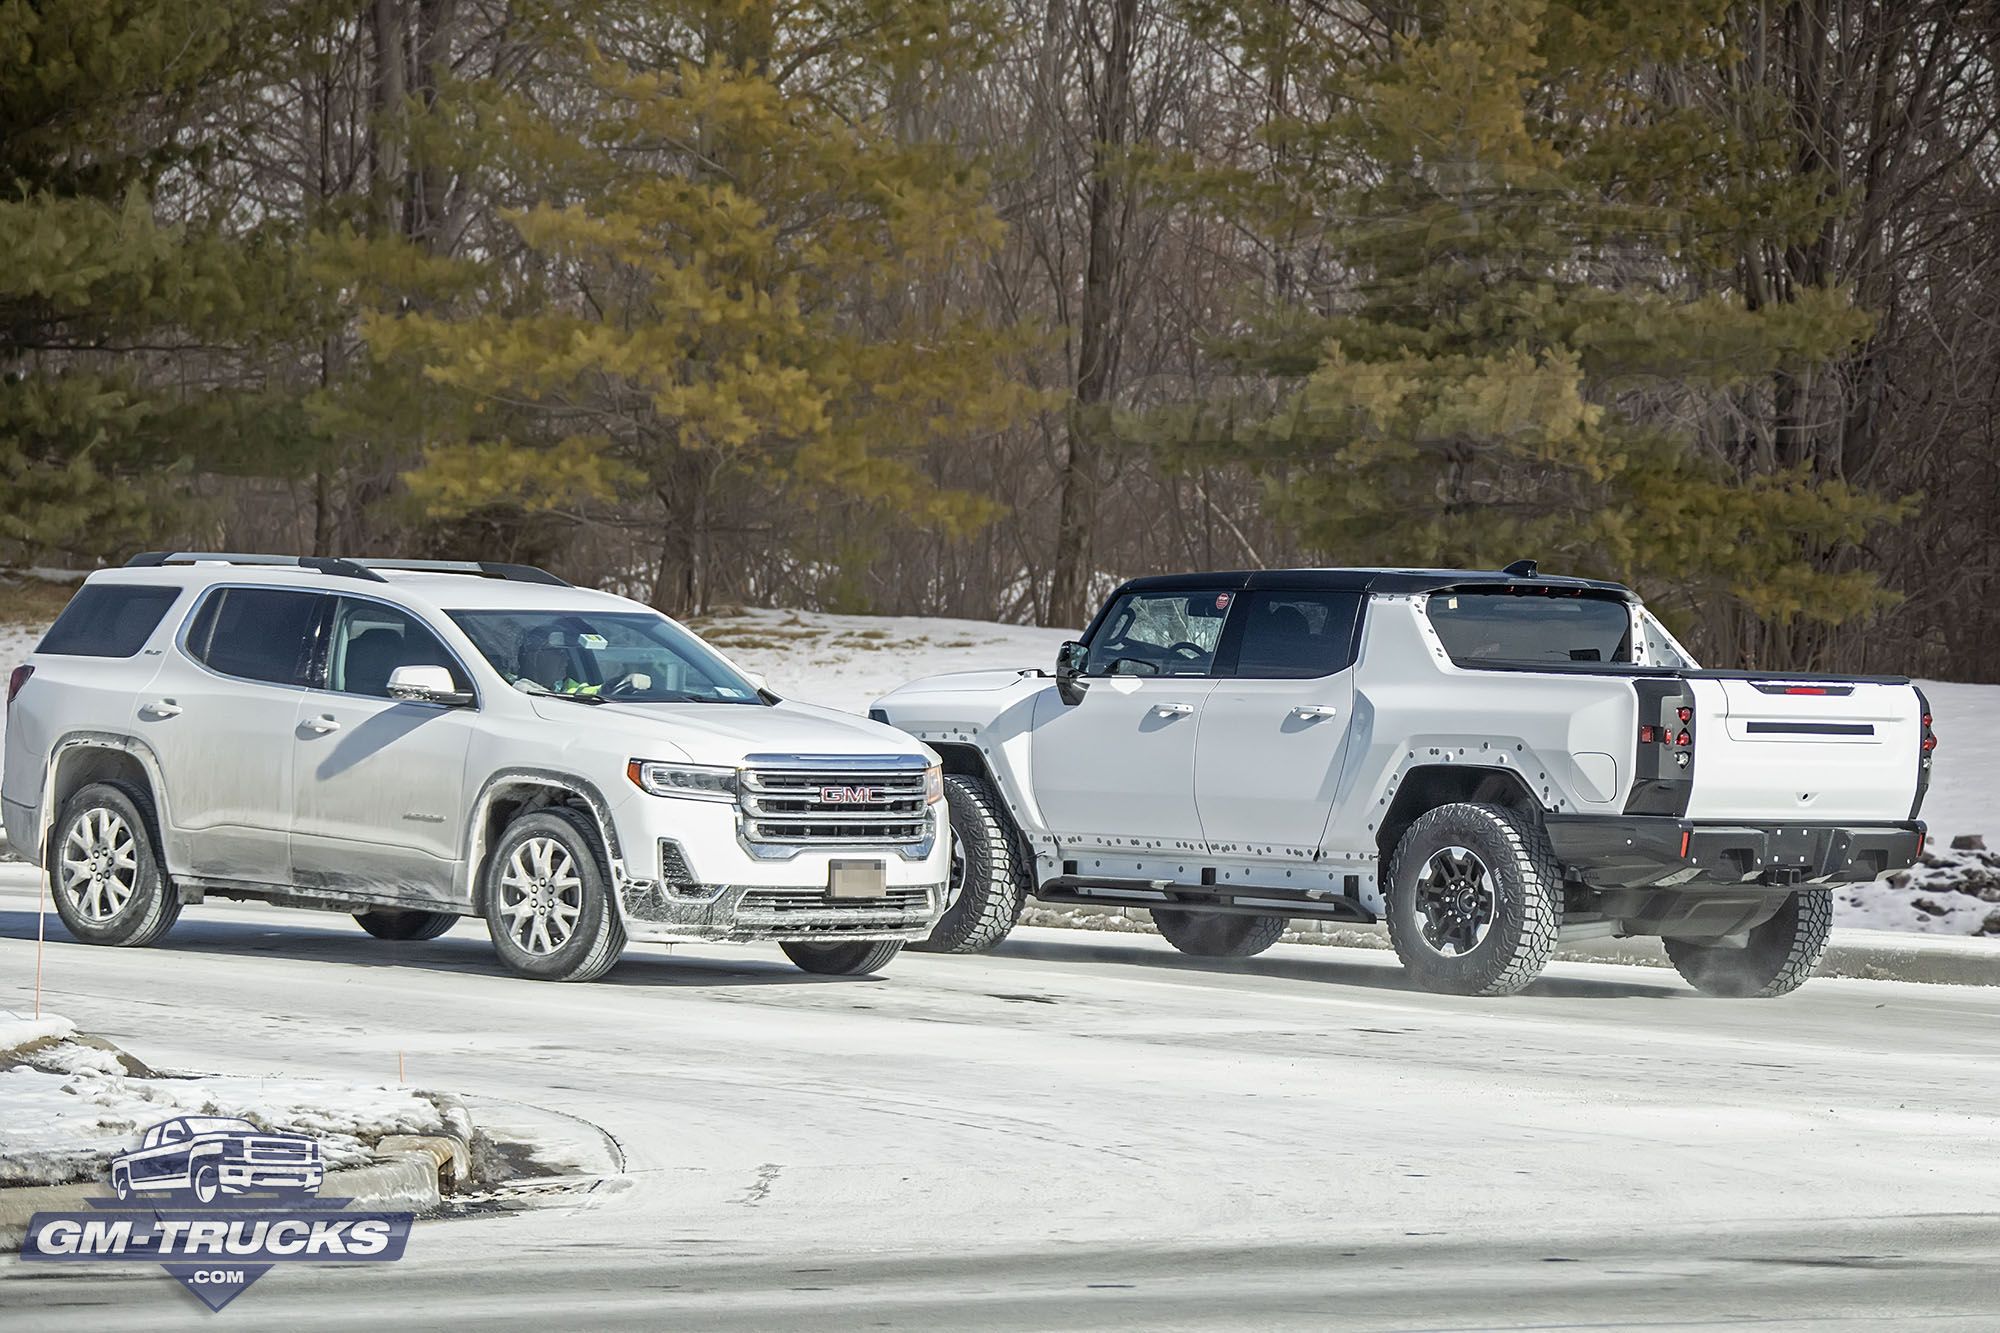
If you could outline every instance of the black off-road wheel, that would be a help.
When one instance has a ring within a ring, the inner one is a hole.
[[[926,938],[908,947],[924,952],[975,953],[988,951],[1005,938],[1019,918],[1031,888],[1031,863],[1023,854],[999,794],[984,779],[948,774],[943,782],[953,841],[951,864],[952,886],[959,895]]]
[[[896,940],[861,940],[832,942],[810,941],[781,941],[780,947],[791,961],[805,971],[826,975],[859,975],[880,971],[900,950],[903,942]]]
[[[85,943],[137,948],[154,943],[170,929],[181,912],[180,896],[166,877],[158,850],[157,819],[149,793],[137,786],[117,779],[85,785],[66,801],[57,823],[48,869],[52,893],[59,917],[72,934]]]
[[[484,913],[496,952],[510,969],[532,979],[572,982],[594,980],[616,964],[627,939],[611,890],[609,870],[595,826],[582,812],[564,807],[547,807],[517,818],[504,830],[485,871]]]
[[[1801,890],[1790,895],[1772,918],[1749,931],[1747,946],[1734,949],[1717,943],[1667,938],[1663,942],[1667,956],[1686,981],[1707,995],[1729,998],[1771,998],[1793,992],[1815,972],[1825,953],[1833,921],[1832,892],[1822,888]]]
[[[1250,957],[1262,952],[1278,941],[1289,920],[1282,915],[1246,915],[1211,913],[1189,910],[1156,908],[1151,911],[1152,918],[1161,935],[1179,951],[1192,956],[1211,957]]]
[[[1417,818],[1405,832],[1390,859],[1385,885],[1389,938],[1410,976],[1424,989],[1461,995],[1500,996],[1518,992],[1538,976],[1554,950],[1561,921],[1563,896],[1560,869],[1543,828],[1532,817],[1498,805],[1463,803],[1439,807]]]
[[[354,914],[354,918],[366,932],[380,939],[402,941],[422,941],[434,939],[449,931],[459,920],[457,914],[397,909],[376,909]]]

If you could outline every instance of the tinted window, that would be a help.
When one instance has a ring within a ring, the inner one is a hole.
[[[187,649],[193,657],[222,674],[288,685],[305,684],[311,658],[311,643],[318,616],[328,598],[320,594],[276,589],[224,588],[212,592],[204,601],[188,634]]]
[[[755,686],[700,640],[658,614],[645,611],[480,611],[447,612],[494,668],[514,687],[525,692],[608,697],[626,702],[762,704]]]
[[[1428,599],[1428,616],[1450,657],[1461,665],[1631,662],[1631,616],[1623,600],[1582,596],[1560,591],[1553,593],[1438,593]]]
[[[1211,589],[1202,591],[1127,593],[1116,600],[1091,640],[1085,675],[1208,675],[1223,624],[1234,594]]]
[[[1352,644],[1362,596],[1355,592],[1262,591],[1244,595],[1237,613],[1244,619],[1234,675],[1255,678],[1306,678],[1324,676],[1344,669],[1352,663]]]
[[[397,667],[408,665],[435,665],[449,669],[456,689],[467,692],[472,688],[462,669],[434,633],[417,618],[400,609],[362,599],[342,598],[329,644],[327,662],[327,687],[337,691],[387,698],[389,677]]]
[[[179,596],[179,588],[153,586],[100,584],[85,586],[69,602],[37,649],[39,653],[102,657],[129,657],[137,653]]]

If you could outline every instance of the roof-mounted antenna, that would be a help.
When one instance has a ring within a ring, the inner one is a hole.
[[[1538,565],[1536,561],[1531,559],[1523,559],[1508,565],[1501,572],[1507,575],[1525,578],[1537,577]]]

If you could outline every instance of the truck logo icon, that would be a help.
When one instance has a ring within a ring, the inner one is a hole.
[[[113,1160],[109,1182],[120,1201],[137,1194],[164,1191],[210,1204],[222,1197],[252,1193],[311,1198],[323,1182],[326,1173],[317,1141],[304,1136],[263,1132],[245,1119],[186,1115],[154,1125],[145,1132],[140,1147]]]
[[[875,787],[823,786],[819,790],[820,803],[827,805],[880,803],[886,799],[884,789]]]

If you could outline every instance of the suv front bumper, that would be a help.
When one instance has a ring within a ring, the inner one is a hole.
[[[949,906],[950,832],[942,801],[926,812],[927,836],[922,843],[873,846],[859,843],[797,847],[778,860],[743,842],[737,808],[729,803],[645,797],[627,803],[616,812],[623,862],[618,894],[628,937],[637,942],[844,939],[923,939]],[[834,897],[830,891],[832,862],[873,861],[883,865],[883,897]]]

